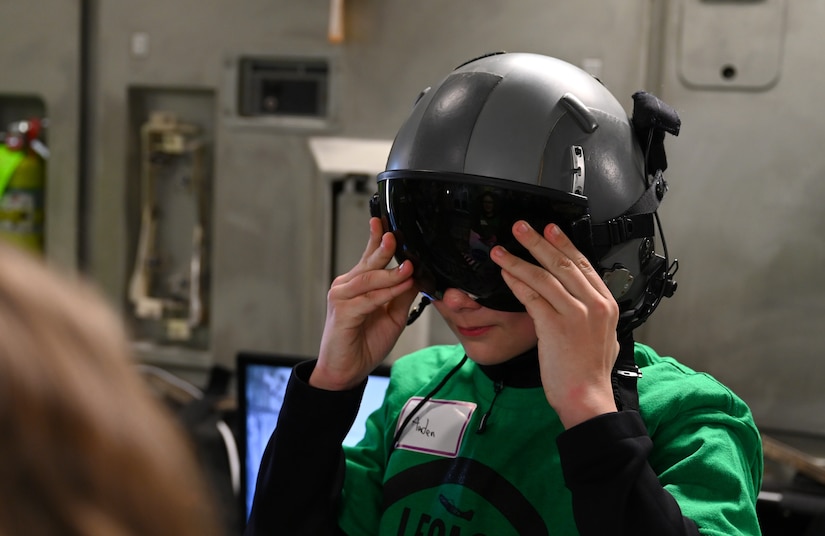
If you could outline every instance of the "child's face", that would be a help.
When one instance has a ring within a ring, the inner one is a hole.
[[[537,344],[537,338],[532,318],[525,312],[503,312],[481,306],[462,291],[451,288],[444,293],[444,299],[433,301],[433,304],[458,338],[469,358],[482,365],[491,365],[504,362],[528,350]]]

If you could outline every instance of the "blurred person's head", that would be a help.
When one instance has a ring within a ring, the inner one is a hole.
[[[131,362],[128,342],[121,321],[89,284],[56,273],[28,255],[0,242],[0,450],[0,534],[112,536],[125,535],[208,535],[220,533],[207,487],[190,444],[175,420],[151,393]]]

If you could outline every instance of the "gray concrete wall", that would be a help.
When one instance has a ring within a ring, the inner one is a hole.
[[[687,0],[672,2],[667,17],[667,37],[661,94],[677,107],[684,121],[681,136],[667,141],[671,189],[661,209],[671,254],[680,259],[679,288],[674,298],[665,302],[643,331],[642,337],[700,370],[708,370],[746,399],[764,427],[825,431],[825,373],[820,363],[825,345],[825,293],[820,274],[825,258],[825,240],[821,231],[825,218],[825,154],[822,150],[825,110],[820,95],[824,80],[821,25],[825,12],[822,2],[806,0],[747,3],[704,3]],[[697,6],[712,10],[720,26],[715,37],[706,36],[706,56],[686,54],[684,31],[708,31],[708,27],[689,28]],[[713,77],[726,62],[740,67],[740,76],[728,82]],[[765,14],[745,12],[754,8]]]
[[[123,296],[133,254],[135,215],[128,182],[128,87],[209,89],[215,93],[215,190],[211,346],[206,354],[175,356],[177,360],[231,364],[236,351],[241,348],[312,355],[316,350],[323,320],[325,294],[331,277],[325,263],[330,220],[327,211],[328,182],[319,176],[307,144],[308,136],[328,135],[384,139],[392,137],[421,89],[436,82],[458,63],[492,50],[523,50],[553,54],[580,64],[589,58],[601,61],[601,77],[618,94],[627,97],[643,83],[646,72],[649,2],[567,0],[549,5],[544,2],[465,1],[441,2],[364,1],[347,4],[345,41],[337,46],[327,41],[328,4],[249,0],[242,3],[213,0],[133,3],[98,0],[92,17],[96,32],[94,53],[94,141],[93,222],[89,230],[92,272],[113,297]],[[236,63],[240,55],[324,57],[330,61],[333,110],[328,124],[319,128],[293,128],[239,119],[234,103]],[[137,32],[148,35],[150,52],[142,58],[130,53],[130,38]],[[361,228],[356,239],[339,247],[362,249]]]

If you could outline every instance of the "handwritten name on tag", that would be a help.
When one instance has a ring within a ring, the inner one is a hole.
[[[471,417],[478,405],[469,402],[446,400],[430,400],[419,409],[412,418],[401,435],[397,444],[397,448],[420,452],[447,457],[454,457],[458,454],[460,446]],[[407,416],[416,408],[423,398],[419,397],[411,397],[405,405],[398,420],[398,427],[405,421]]]

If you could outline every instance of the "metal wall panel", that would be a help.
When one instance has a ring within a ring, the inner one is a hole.
[[[781,46],[781,65],[776,82],[757,88],[697,87],[687,84],[681,75],[686,57],[679,50],[679,29],[685,29],[685,15],[693,0],[682,0],[670,4],[660,94],[678,109],[684,122],[680,137],[667,139],[670,191],[661,209],[671,254],[680,259],[679,288],[674,298],[666,301],[644,329],[642,338],[700,370],[708,371],[730,386],[750,404],[760,426],[821,433],[825,428],[825,373],[819,363],[825,349],[825,288],[821,284],[821,268],[825,259],[825,240],[821,231],[825,218],[821,205],[825,195],[825,155],[821,147],[825,134],[825,109],[820,95],[825,77],[821,27],[825,6],[816,0],[795,0],[783,3],[784,23],[766,36],[743,24],[726,24],[724,36],[715,36],[707,46],[723,47],[725,43],[749,43],[754,47]],[[705,2],[704,9],[754,9],[775,10],[778,2]],[[718,50],[709,57],[725,55],[726,50]],[[717,70],[719,65],[706,65],[708,71]],[[703,32],[699,26],[688,31]]]

